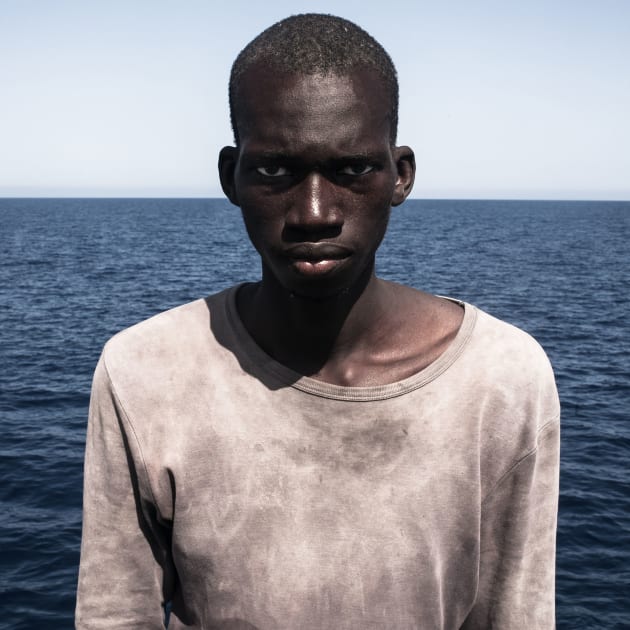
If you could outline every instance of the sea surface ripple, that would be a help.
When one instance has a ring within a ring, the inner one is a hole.
[[[1,199],[0,282],[0,418],[3,439],[0,445],[0,629],[29,630],[72,627],[80,541],[83,449],[91,376],[103,344],[113,333],[153,314],[242,281],[259,278],[259,261],[245,234],[238,210],[222,200],[130,199]],[[409,201],[392,212],[391,226],[379,254],[377,268],[381,276],[433,292],[463,299],[527,330],[543,344],[555,368],[562,404],[562,462],[557,565],[557,625],[560,630],[580,628],[630,628],[630,480],[628,470],[630,447],[630,347],[627,321],[630,297],[630,202]]]

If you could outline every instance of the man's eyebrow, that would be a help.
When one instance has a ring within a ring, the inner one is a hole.
[[[249,159],[293,159],[300,160],[304,158],[300,155],[294,155],[291,151],[271,150],[253,150],[251,151],[244,151],[243,155]],[[376,159],[380,159],[384,156],[384,151],[366,151],[357,153],[349,153],[345,154],[340,152],[338,156],[331,157],[328,161],[356,161]]]
[[[272,151],[264,150],[262,151],[243,152],[244,158],[248,160],[264,160],[271,161],[290,160],[294,159],[289,153],[280,151]]]
[[[256,151],[244,152],[242,156],[243,162],[250,165],[269,164],[276,164],[285,165],[295,169],[307,168],[313,166],[328,170],[336,170],[345,165],[352,164],[362,164],[367,163],[378,164],[385,160],[385,154],[381,151],[370,151],[359,153],[355,153],[341,154],[337,156],[332,156],[327,159],[313,163],[302,155],[295,155],[288,151],[266,150]]]
[[[338,158],[335,158],[331,161],[338,162],[357,162],[374,161],[382,159],[382,153],[374,152],[366,152],[362,153],[352,154],[343,155]]]

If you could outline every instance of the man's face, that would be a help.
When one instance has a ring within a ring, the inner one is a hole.
[[[264,282],[276,282],[293,294],[314,297],[331,296],[350,288],[372,274],[375,253],[385,233],[391,206],[402,202],[410,190],[413,179],[413,153],[405,147],[393,148],[390,142],[389,104],[379,77],[367,70],[348,76],[277,75],[265,70],[245,75],[236,112],[240,141],[239,149],[223,149],[220,161],[221,180],[226,194],[241,209],[249,236],[262,258]]]

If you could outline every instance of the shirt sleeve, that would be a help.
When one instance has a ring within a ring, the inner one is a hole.
[[[511,630],[549,630],[555,628],[555,556],[559,471],[559,418],[543,426],[538,435],[536,447],[506,472],[482,504],[481,517],[479,575],[477,596],[474,605],[461,630],[488,630],[492,629]]]
[[[84,471],[83,526],[75,624],[78,629],[107,629],[122,628],[149,629],[164,628],[164,602],[169,599],[173,578],[172,564],[168,552],[168,529],[159,523],[139,443],[120,403],[101,357],[95,372],[90,403]]]

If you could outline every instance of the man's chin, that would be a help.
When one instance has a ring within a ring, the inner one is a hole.
[[[281,283],[292,299],[297,300],[305,300],[311,302],[324,302],[338,299],[350,293],[350,288],[347,283],[336,282],[332,282],[332,277],[326,278],[318,278],[317,280],[297,282],[292,277],[293,282],[289,281]]]
[[[269,274],[267,278],[284,292],[288,293],[291,299],[314,303],[336,302],[340,299],[346,301],[352,295],[360,295],[369,281],[372,270],[368,268],[358,277],[350,272],[348,268],[343,269],[337,265],[330,273],[301,273],[299,268],[284,269],[278,274]],[[263,285],[265,276],[263,273]]]
[[[332,282],[329,276],[328,281],[310,282],[287,282],[284,286],[285,290],[289,292],[291,300],[302,300],[305,302],[321,304],[330,303],[331,305],[335,303],[353,301],[361,295],[369,281],[369,275],[355,280],[354,282],[348,282],[347,277],[343,283],[341,278],[337,278],[339,282]]]
[[[349,291],[348,287],[333,288],[329,287],[306,287],[294,288],[286,287],[288,288],[291,299],[296,299],[313,302],[323,303],[327,301],[331,301],[347,295]]]

